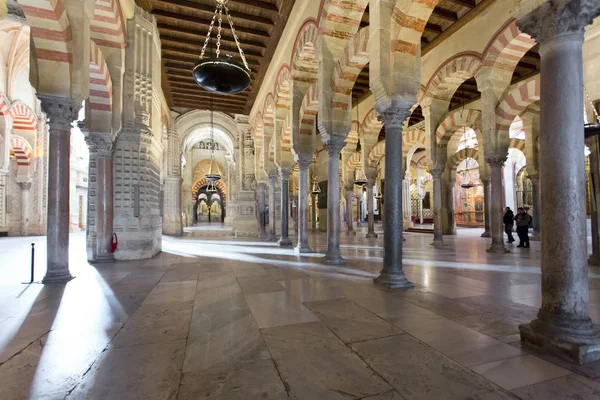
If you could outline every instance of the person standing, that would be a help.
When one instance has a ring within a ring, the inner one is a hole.
[[[531,216],[526,212],[524,208],[518,208],[518,212],[514,219],[515,219],[517,232],[520,242],[517,247],[529,248],[530,246],[529,238],[528,233],[529,227],[531,220]]]
[[[511,207],[506,207],[505,209],[505,213],[503,218],[503,222],[505,227],[505,233],[507,234],[508,238],[507,244],[508,243],[513,243],[515,240],[512,234],[512,231],[514,223],[514,216],[513,211],[509,208]]]

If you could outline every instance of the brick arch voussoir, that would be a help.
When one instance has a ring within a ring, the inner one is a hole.
[[[423,98],[428,99],[442,100],[449,103],[455,92],[462,83],[475,75],[481,66],[481,55],[473,52],[466,52],[454,56],[444,62],[432,76],[424,90]]]
[[[481,111],[473,109],[466,109],[464,110],[458,110],[450,113],[439,126],[436,132],[436,139],[438,147],[446,147],[454,134],[459,128],[468,127],[474,128],[479,126],[481,121]]]

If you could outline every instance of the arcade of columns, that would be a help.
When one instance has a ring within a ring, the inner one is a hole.
[[[490,12],[506,16],[505,23],[475,51],[449,52],[441,45],[435,55],[441,62],[434,66],[420,51],[420,35],[437,1],[422,2],[362,1],[341,4],[324,0],[322,5],[299,1],[296,21],[288,22],[282,42],[294,42],[293,48],[278,48],[250,116],[215,114],[215,123],[228,143],[227,189],[228,219],[236,236],[256,236],[290,245],[290,179],[296,165],[298,170],[297,211],[298,253],[312,252],[308,242],[309,209],[315,222],[315,196],[309,206],[310,172],[326,185],[326,206],[319,207],[321,226],[327,228],[328,244],[325,262],[334,266],[346,263],[340,253],[341,202],[340,189],[345,188],[347,211],[353,202],[352,173],[361,168],[367,177],[368,238],[375,237],[373,191],[378,179],[384,179],[384,265],[375,283],[391,288],[412,288],[402,269],[402,233],[411,216],[407,208],[407,178],[413,153],[421,146],[426,149],[426,164],[433,179],[434,247],[444,247],[443,234],[454,233],[452,182],[460,159],[447,151],[456,133],[467,126],[475,130],[480,146],[468,156],[477,159],[485,186],[486,230],[491,238],[490,252],[506,252],[502,234],[502,167],[511,143],[508,130],[517,116],[523,121],[528,170],[534,184],[535,219],[543,227],[554,226],[556,215],[570,214],[561,221],[561,235],[535,226],[541,237],[543,303],[536,320],[521,327],[522,339],[581,363],[600,359],[600,337],[588,314],[583,114],[583,54],[584,30],[600,12],[599,2],[580,0],[521,0],[492,5]],[[71,129],[84,99],[86,119],[82,127],[90,149],[87,236],[90,262],[151,258],[161,250],[161,234],[181,235],[186,208],[194,194],[182,171],[182,159],[209,120],[207,111],[193,111],[180,115],[169,110],[160,87],[160,40],[154,18],[131,2],[48,2],[23,0],[18,3],[30,27],[34,51],[30,61],[31,82],[48,121],[47,186],[47,272],[44,283],[63,283],[72,279],[68,265],[69,162]],[[351,90],[359,72],[369,63],[371,96],[356,107],[372,104],[363,121],[353,121]],[[521,56],[537,42],[540,47],[542,73],[511,86],[512,72]],[[448,112],[450,100],[461,83],[474,76],[482,99],[465,110]],[[13,114],[4,111],[3,154],[6,165]],[[426,120],[418,126],[407,127],[407,119],[418,103]],[[359,29],[359,20],[368,4],[371,26]],[[114,231],[119,235],[119,246],[114,254],[110,248]],[[377,141],[382,124],[387,135],[384,142]],[[18,102],[8,97],[5,108],[9,110]],[[465,27],[455,35],[477,33]],[[423,85],[422,71],[431,76]],[[51,41],[39,33],[50,32]],[[270,225],[264,224],[268,208]],[[359,139],[361,154],[355,156]]]

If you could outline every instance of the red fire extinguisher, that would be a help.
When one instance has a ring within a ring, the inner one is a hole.
[[[114,253],[118,246],[118,238],[116,234],[117,233],[113,233],[112,239],[111,242],[111,253]]]

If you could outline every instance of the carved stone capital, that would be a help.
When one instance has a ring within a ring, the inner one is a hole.
[[[277,174],[275,173],[271,173],[268,175],[268,179],[269,185],[276,185],[277,181]]]
[[[378,120],[383,123],[386,128],[390,129],[402,129],[405,120],[410,114],[410,109],[401,107],[391,107],[384,111],[378,116]]]
[[[19,184],[21,188],[21,190],[29,190],[31,188],[32,182],[30,181],[26,182],[20,182]]]
[[[280,168],[279,171],[279,173],[281,181],[289,181],[289,180],[291,173],[291,169],[287,168]]]
[[[312,162],[312,154],[306,156],[302,155],[299,156],[297,161],[299,169],[302,170],[308,170]]]
[[[70,131],[72,122],[77,120],[78,115],[81,105],[72,99],[68,98],[43,95],[37,96],[40,100],[44,111],[49,119],[49,124],[50,130]]]
[[[429,173],[436,179],[440,179],[445,169],[443,166],[435,166],[429,169]]]
[[[491,154],[486,154],[484,157],[485,161],[490,165],[490,167],[498,166],[499,167],[503,165],[507,158],[507,154],[498,154],[495,153]]]
[[[592,22],[594,18],[600,15],[600,3],[596,0],[556,0],[552,1],[542,0],[524,0],[513,10],[512,15],[517,18],[517,26],[523,32],[528,34],[542,45],[546,42],[560,35],[567,34],[578,34],[583,41],[584,28]]]
[[[88,146],[90,153],[94,153],[100,157],[107,157],[112,156],[114,148],[114,144],[111,139],[107,137],[95,136],[92,135],[85,138],[86,143]]]
[[[339,155],[342,149],[345,145],[345,138],[331,136],[329,140],[325,144],[324,142],[324,146],[330,158],[331,157],[339,157]]]

